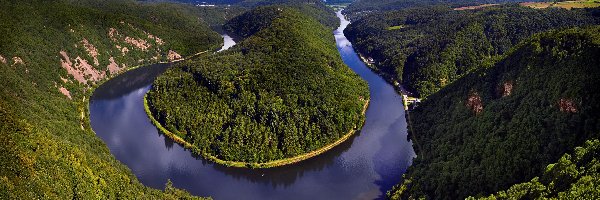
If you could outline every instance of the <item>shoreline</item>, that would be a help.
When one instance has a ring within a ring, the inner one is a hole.
[[[84,130],[89,128],[94,135],[98,134],[93,130],[91,126],[90,111],[90,103],[93,93],[94,95],[95,90],[99,88],[103,84],[110,80],[123,74],[129,71],[148,66],[159,64],[175,64],[179,62],[199,56],[207,52],[211,51],[211,49],[208,49],[180,59],[171,61],[161,61],[149,64],[144,64],[125,68],[115,74],[105,78],[105,79],[100,80],[89,87],[89,91],[86,91],[83,96],[82,103],[86,106],[77,108],[80,109],[82,117],[81,116],[80,123],[81,129]]]
[[[283,166],[297,163],[322,154],[344,142],[352,136],[353,136],[356,131],[361,130],[367,118],[360,123],[360,128],[354,128],[339,139],[334,142],[313,151],[298,155],[290,158],[286,158],[262,163],[253,163],[234,161],[228,161],[220,159],[213,155],[203,152],[197,147],[186,141],[180,137],[166,129],[162,124],[155,119],[150,110],[147,99],[147,94],[145,94],[143,99],[145,112],[150,120],[156,127],[163,134],[190,151],[194,154],[202,156],[206,160],[229,167],[248,168],[270,168]],[[360,115],[365,116],[368,108],[370,104],[370,100],[366,100]]]

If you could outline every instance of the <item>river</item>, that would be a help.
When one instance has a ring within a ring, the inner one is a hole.
[[[221,49],[216,52],[220,52],[228,49],[236,44],[236,43],[233,39],[233,38],[226,34],[223,34],[222,36],[224,39],[224,44]]]
[[[363,129],[345,142],[323,154],[296,164],[269,169],[230,168],[212,163],[192,154],[157,131],[147,117],[143,107],[143,97],[150,88],[153,79],[169,67],[169,64],[159,64],[132,70],[106,82],[95,91],[90,102],[90,115],[92,128],[105,143],[116,158],[129,167],[141,183],[147,186],[162,189],[169,178],[175,187],[184,189],[195,195],[212,197],[217,200],[222,199],[371,199],[382,198],[393,185],[398,182],[415,155],[411,142],[407,140],[407,126],[401,99],[392,86],[367,68],[358,57],[351,44],[343,34],[343,30],[349,23],[338,11],[337,15],[341,21],[341,25],[334,33],[338,49],[343,60],[347,65],[369,83],[371,102],[366,114],[366,122]]]

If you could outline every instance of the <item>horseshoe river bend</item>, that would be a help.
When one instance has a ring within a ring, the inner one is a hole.
[[[90,115],[92,128],[105,143],[116,158],[129,167],[142,184],[161,190],[169,179],[175,187],[184,189],[195,195],[202,196],[210,196],[215,199],[381,199],[386,191],[399,181],[415,155],[411,143],[407,138],[407,126],[401,98],[391,85],[369,69],[360,59],[342,32],[349,23],[339,10],[337,14],[341,21],[341,26],[333,32],[339,52],[344,62],[355,72],[368,82],[371,95],[370,105],[366,113],[366,123],[362,129],[345,142],[320,155],[295,164],[265,169],[231,168],[210,162],[196,156],[160,133],[148,118],[144,110],[143,97],[150,88],[153,80],[171,65],[169,64],[157,64],[128,71],[106,82],[95,91],[90,102]],[[232,45],[231,37],[224,35],[226,48]]]

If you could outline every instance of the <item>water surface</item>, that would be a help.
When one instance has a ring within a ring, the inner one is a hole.
[[[209,162],[195,156],[157,131],[146,116],[143,106],[143,96],[149,89],[154,78],[166,69],[168,65],[155,65],[130,71],[107,82],[96,90],[90,102],[90,113],[92,128],[107,145],[115,157],[130,168],[139,180],[145,185],[162,190],[169,178],[176,187],[185,189],[193,194],[201,196],[211,196],[215,199],[369,199],[379,198],[396,183],[400,181],[401,175],[410,164],[414,155],[411,142],[407,141],[407,127],[401,98],[388,83],[367,68],[358,57],[351,44],[343,35],[343,30],[350,23],[338,12],[342,24],[334,33],[338,49],[345,63],[368,83],[371,94],[371,102],[366,114],[366,122],[362,130],[345,142],[323,154],[297,164],[270,169],[253,169],[229,168]]]
[[[232,36],[231,38],[228,34],[222,34],[223,40],[224,38],[224,43],[223,47],[219,50],[216,52],[220,52],[228,49],[236,44],[237,43],[233,40]]]

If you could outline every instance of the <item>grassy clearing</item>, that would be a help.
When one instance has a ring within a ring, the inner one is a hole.
[[[555,2],[527,2],[521,3],[522,6],[526,6],[532,8],[538,9],[542,9],[551,7],[560,8],[570,9],[577,8],[585,8],[600,7],[600,0],[579,0],[575,1],[568,1],[553,3]]]
[[[392,26],[385,29],[387,30],[398,30],[402,29],[406,27],[405,25],[400,25],[396,26]]]
[[[480,9],[488,7],[500,5],[498,4],[481,4],[483,5],[471,6],[467,6],[455,8],[452,10],[473,10]]]

